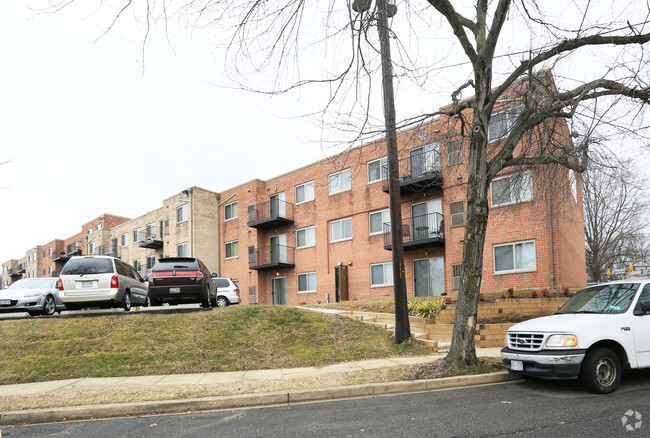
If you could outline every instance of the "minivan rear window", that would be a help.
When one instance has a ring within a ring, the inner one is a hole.
[[[104,258],[82,258],[78,259],[72,259],[66,263],[62,270],[60,275],[100,274],[113,273],[113,266],[112,259]]]
[[[230,285],[228,280],[226,279],[220,278],[216,278],[214,279],[216,287],[229,287]]]

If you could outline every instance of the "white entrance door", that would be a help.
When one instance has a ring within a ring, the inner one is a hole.
[[[286,213],[285,192],[280,192],[269,197],[269,201],[270,216],[271,218],[282,217],[286,217]]]
[[[271,284],[272,304],[277,305],[286,305],[288,301],[287,284],[287,277],[276,277],[271,279]]]

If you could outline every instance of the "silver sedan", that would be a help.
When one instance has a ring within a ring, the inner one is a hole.
[[[47,315],[53,315],[56,311],[60,312],[66,308],[61,302],[59,298],[59,292],[56,283],[57,278],[25,278],[15,282],[10,285],[6,289],[0,290],[0,312],[28,312],[30,316]]]

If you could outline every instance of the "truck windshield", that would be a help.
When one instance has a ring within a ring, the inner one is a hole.
[[[639,287],[639,283],[619,283],[586,288],[579,292],[559,309],[557,313],[561,314],[572,313],[610,313],[614,314],[623,313],[628,309]]]

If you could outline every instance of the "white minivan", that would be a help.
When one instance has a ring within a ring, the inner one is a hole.
[[[585,288],[574,296],[553,315],[529,320],[515,325],[508,330],[506,336],[506,347],[502,349],[502,359],[505,366],[511,373],[527,377],[554,379],[580,379],[587,388],[596,393],[609,393],[614,391],[620,382],[624,370],[650,367],[650,279],[630,279]]]
[[[91,255],[72,257],[63,268],[57,283],[60,300],[69,309],[79,309],[85,307],[116,308],[120,307],[127,311],[131,310],[131,304],[149,306],[148,283],[143,280],[135,269],[130,265],[115,257]]]

